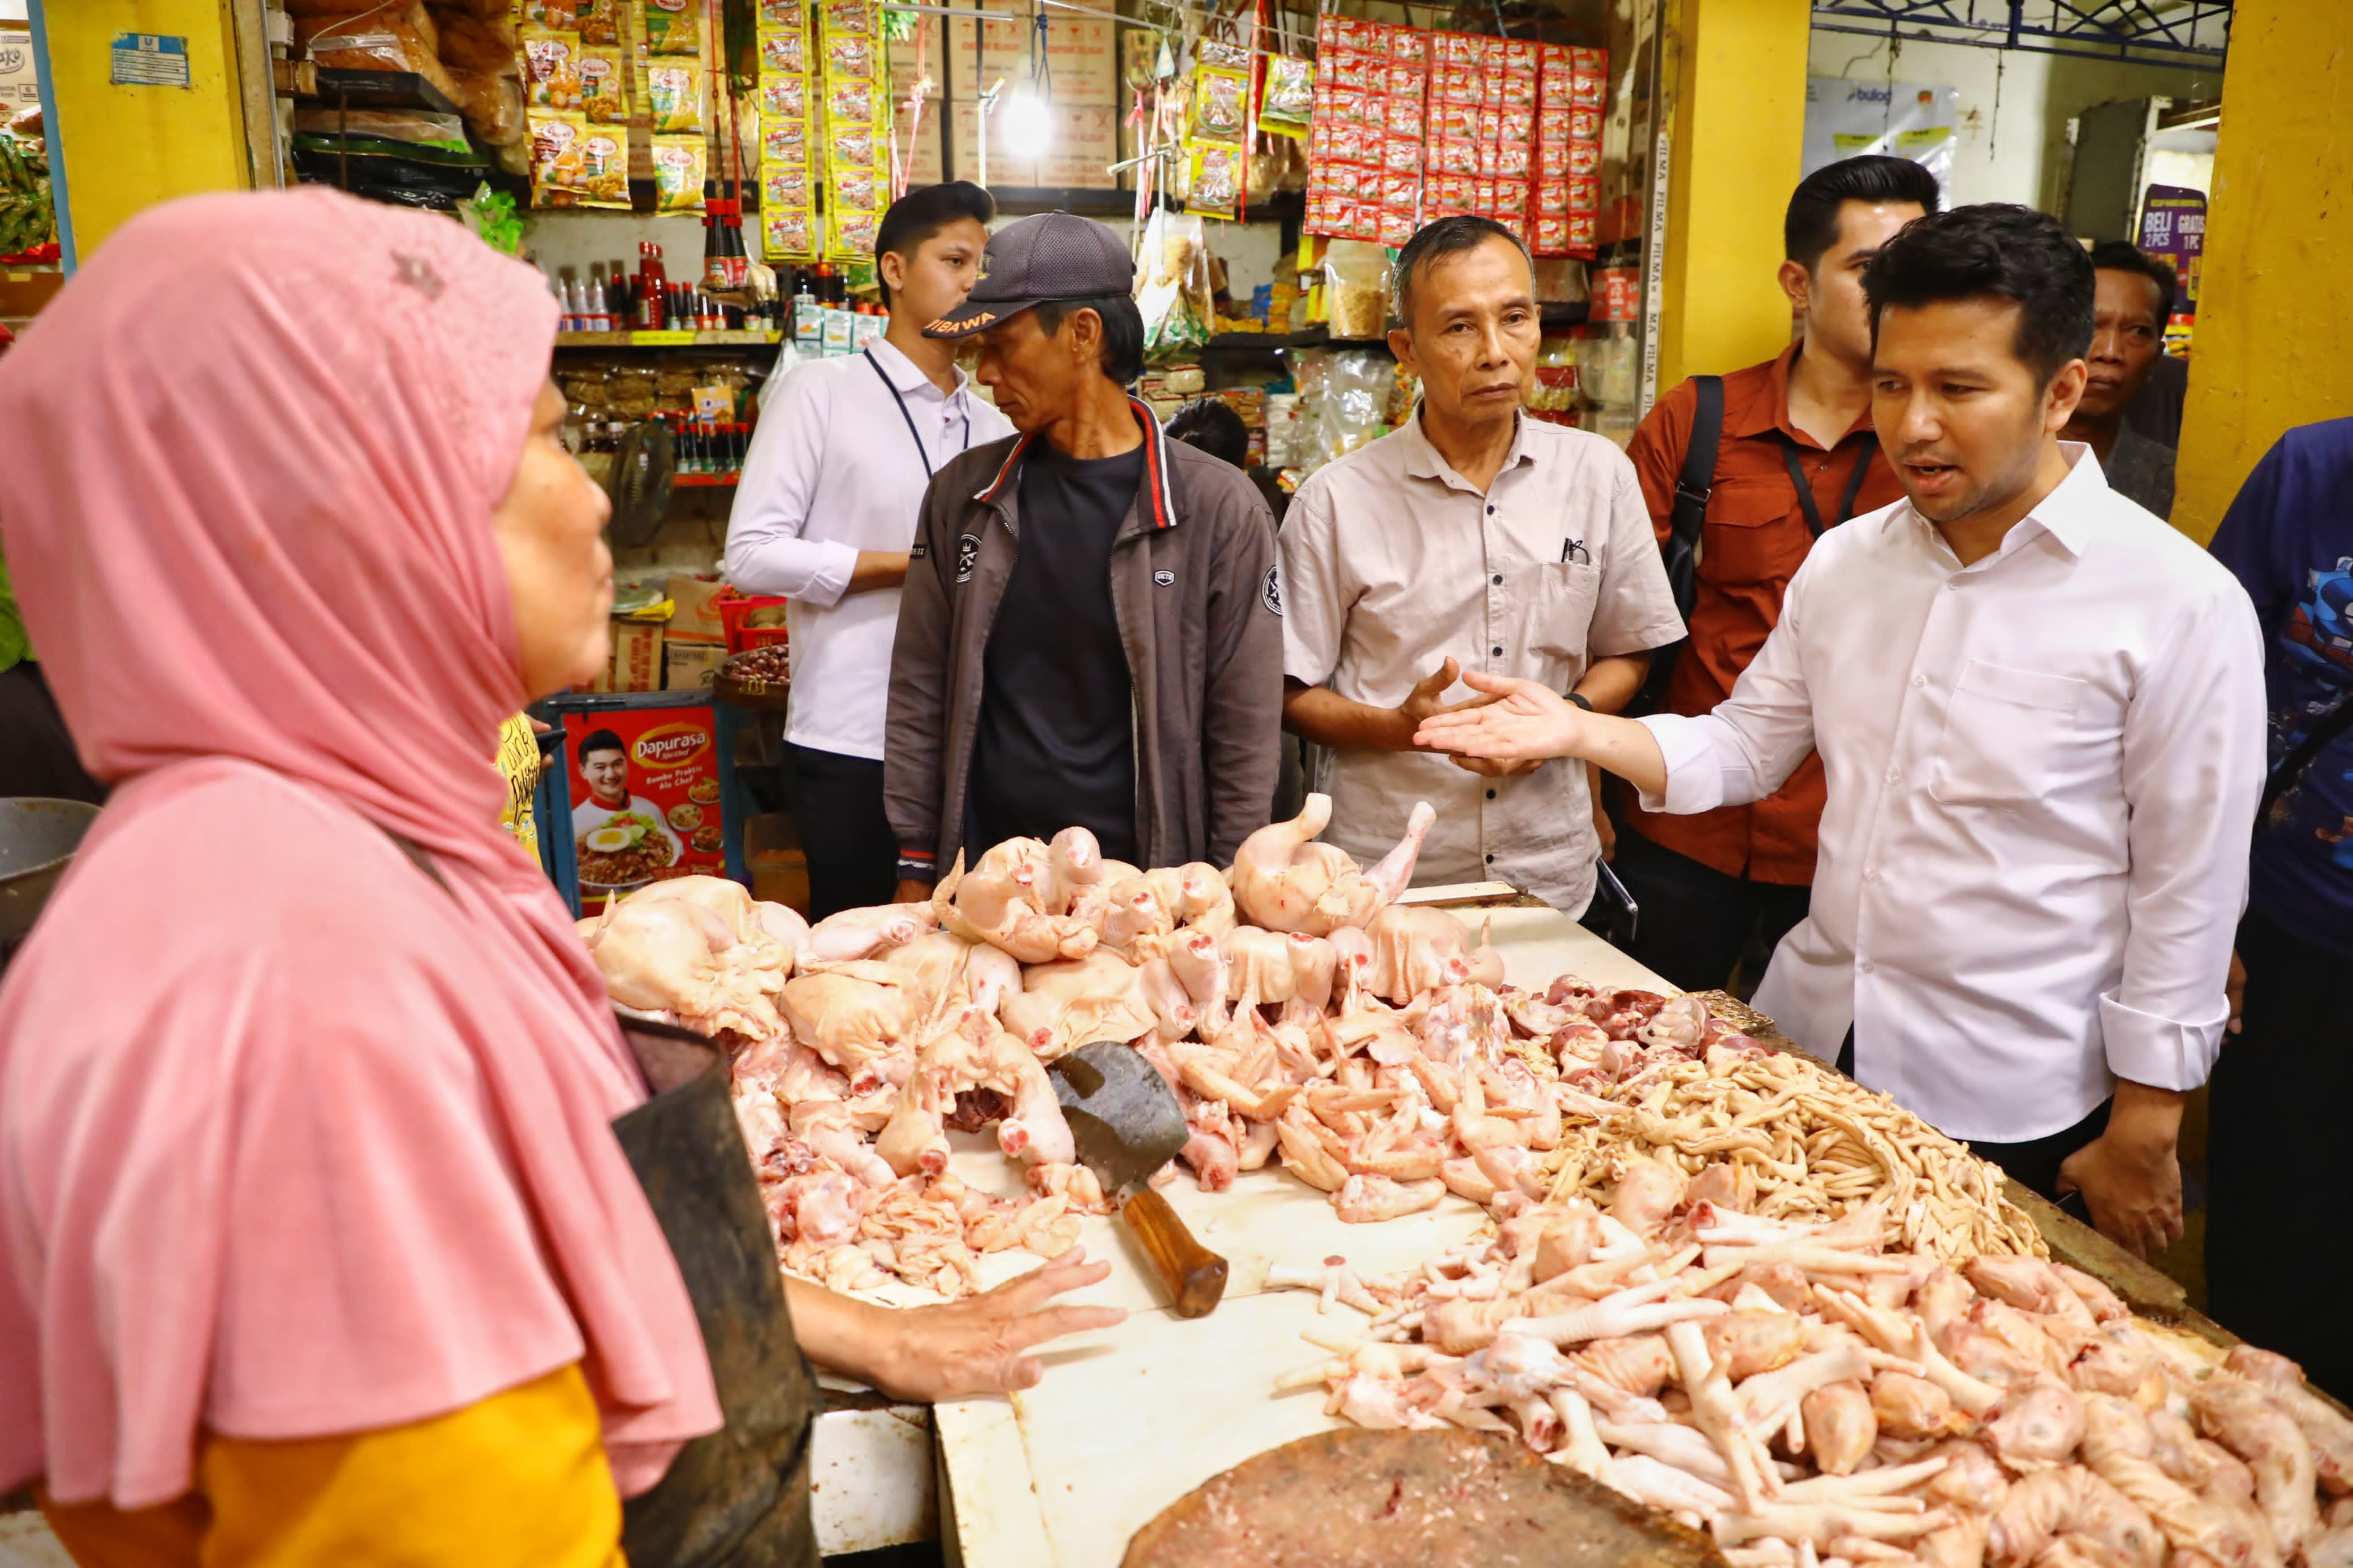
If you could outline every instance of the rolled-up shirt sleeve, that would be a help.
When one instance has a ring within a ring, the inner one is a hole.
[[[738,588],[750,593],[777,595],[825,608],[837,604],[847,590],[857,565],[859,550],[841,542],[808,540],[804,534],[817,489],[828,431],[828,403],[816,375],[789,374],[754,428],[732,510],[724,558],[726,576]]]
[[[1641,793],[1644,810],[1683,816],[1759,800],[1778,790],[1814,748],[1812,706],[1803,668],[1800,631],[1807,572],[1802,566],[1787,590],[1781,619],[1724,702],[1704,716],[1652,715],[1637,721],[1651,729],[1666,763],[1666,787],[1661,794]]]
[[[2245,904],[2252,829],[2265,775],[2266,710],[2261,633],[2246,594],[2233,582],[2219,585],[2202,611],[2185,619],[2165,654],[2144,677],[2127,714],[2121,743],[2130,860],[2126,904],[2128,923],[2120,984],[2098,1000],[2106,1062],[2116,1077],[2163,1089],[2188,1090],[2204,1082],[2218,1053],[2228,1012],[2225,984],[2236,927]]]

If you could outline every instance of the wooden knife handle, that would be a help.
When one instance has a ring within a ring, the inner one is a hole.
[[[1200,1245],[1174,1209],[1157,1191],[1145,1186],[1126,1200],[1122,1209],[1127,1224],[1145,1251],[1179,1317],[1188,1319],[1206,1315],[1217,1306],[1228,1281],[1229,1261]]]

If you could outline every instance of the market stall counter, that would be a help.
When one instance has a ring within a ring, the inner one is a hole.
[[[808,930],[721,881],[660,885],[621,901],[586,934],[608,979],[707,1032],[736,1035],[735,1100],[786,1269],[840,1292],[904,1307],[972,1295],[1082,1245],[1110,1271],[1071,1300],[1125,1309],[1124,1321],[1049,1343],[1037,1385],[937,1405],[938,1528],[963,1563],[1108,1565],[1184,1532],[1155,1520],[1217,1477],[1221,1497],[1248,1490],[1234,1467],[1338,1427],[1481,1434],[1498,1460],[1528,1451],[1712,1537],[1730,1568],[1826,1568],[1914,1558],[1947,1568],[2019,1568],[2072,1525],[2125,1530],[2137,1568],[2161,1568],[2168,1549],[2251,1568],[2337,1549],[2321,1506],[2353,1489],[2353,1424],[2279,1358],[2238,1346],[2111,1247],[2006,1188],[2000,1171],[1887,1100],[1797,1050],[1730,997],[1681,994],[1570,921],[1502,887],[1406,890],[1430,808],[1416,807],[1398,847],[1369,868],[1314,839],[1327,804],[1314,795],[1302,817],[1251,835],[1230,868],[1122,867],[1081,831],[1002,843],[947,872],[930,902],[849,911]],[[1155,1186],[1229,1277],[1209,1315],[1180,1319],[1079,1155],[1051,1065],[1125,1040],[1177,1095],[1190,1136]],[[701,928],[711,954],[665,980],[648,941]],[[922,1520],[921,1479],[911,1478],[885,1511]]]

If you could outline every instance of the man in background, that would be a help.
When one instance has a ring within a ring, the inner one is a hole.
[[[2105,241],[2094,247],[2090,255],[2095,270],[2095,332],[2088,356],[2089,374],[2084,395],[2065,432],[2065,438],[2086,443],[2099,460],[2110,488],[2161,519],[2168,518],[2173,500],[2175,449],[2143,434],[2127,417],[2127,410],[2162,360],[2164,326],[2171,311],[2175,283],[2171,268],[2123,241]]]
[[[1416,746],[1417,721],[1442,705],[1462,669],[1530,678],[1600,711],[1616,711],[1640,689],[1651,650],[1683,634],[1632,467],[1605,437],[1524,416],[1541,335],[1530,258],[1514,234],[1490,219],[1453,216],[1423,226],[1398,254],[1390,348],[1421,384],[1420,402],[1405,426],[1314,473],[1300,488],[1282,532],[1285,602],[1284,726],[1321,748],[1310,784],[1334,799],[1326,839],[1369,865],[1388,852],[1419,800],[1437,808],[1414,870],[1418,884],[1511,881],[1575,919],[1587,910],[1600,847],[1584,766],[1466,764]]]
[[[891,317],[883,338],[858,355],[808,361],[790,374],[767,399],[742,473],[726,545],[726,575],[741,590],[786,595],[793,675],[786,738],[795,777],[795,815],[808,868],[812,919],[889,900],[893,889],[898,846],[883,805],[884,721],[893,637],[918,516],[931,475],[962,452],[1010,435],[1012,426],[966,384],[952,343],[924,337],[922,327],[960,303],[977,275],[994,208],[987,193],[966,182],[915,189],[889,208],[877,233],[877,274]]]
[[[890,668],[886,790],[904,899],[923,899],[961,848],[969,861],[1008,837],[1048,837],[1071,825],[1091,829],[1107,858],[1149,866],[1231,860],[1243,837],[1266,823],[1277,777],[1282,605],[1271,520],[1250,483],[1232,466],[1166,437],[1150,408],[1126,391],[1142,369],[1144,335],[1126,244],[1105,225],[1060,212],[1023,218],[990,237],[984,274],[966,300],[924,329],[943,342],[979,334],[978,376],[1018,434],[949,461],[925,495]]]
[[[2310,1379],[2341,1399],[2353,1397],[2353,1345],[2344,1334],[2344,1302],[2353,1291],[2353,1251],[2341,1226],[2311,1223],[2310,1196],[2346,1191],[2345,1114],[2353,1102],[2353,1030],[2348,1030],[2342,978],[2353,963],[2353,417],[2290,429],[2251,473],[2213,538],[2211,550],[2248,592],[2263,632],[2269,710],[2269,775],[2253,834],[2249,894],[2233,958],[2243,990],[2211,1082],[2206,1269],[2211,1311],[2253,1342],[2303,1362]]]
[[[1862,274],[1881,247],[1908,222],[1938,210],[1938,184],[1926,167],[1894,156],[1862,156],[1830,164],[1802,180],[1784,216],[1785,258],[1777,275],[1798,323],[1798,338],[1775,359],[1716,378],[1695,377],[1669,391],[1639,427],[1629,448],[1660,543],[1670,545],[1679,508],[1704,509],[1687,642],[1675,654],[1661,711],[1702,714],[1724,700],[1778,622],[1787,585],[1823,531],[1902,499],[1901,482],[1878,444],[1872,417],[1871,323]],[[1761,800],[1681,816],[1651,812],[1628,800],[1611,865],[1641,909],[1631,956],[1685,989],[1722,988],[1752,941],[1768,952],[1807,912],[1826,786],[1821,761],[1809,754],[1781,787]],[[1713,466],[1686,488],[1685,471],[1696,444],[1715,448]],[[1715,406],[1703,418],[1703,391]]]

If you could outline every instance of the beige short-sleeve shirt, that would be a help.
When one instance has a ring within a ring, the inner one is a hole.
[[[1464,668],[1535,679],[1567,692],[1595,659],[1666,646],[1683,635],[1635,470],[1622,452],[1602,436],[1522,417],[1505,463],[1483,495],[1452,469],[1422,434],[1418,413],[1405,426],[1316,472],[1300,488],[1282,530],[1286,676],[1372,706],[1395,707],[1450,655]],[[1438,814],[1415,870],[1417,885],[1500,879],[1520,885],[1571,916],[1581,914],[1592,892],[1598,852],[1584,766],[1554,761],[1519,778],[1485,778],[1439,755],[1408,752],[1325,752],[1310,784],[1335,800],[1327,839],[1368,862],[1394,845],[1416,800],[1429,800]],[[1458,683],[1448,700],[1477,695]]]

